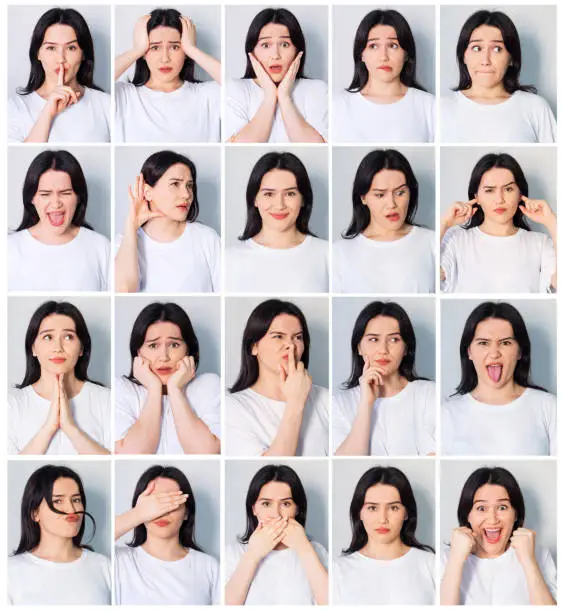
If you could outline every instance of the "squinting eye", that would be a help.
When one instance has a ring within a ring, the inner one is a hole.
[[[384,194],[380,193],[375,193],[377,194],[374,194],[376,198],[380,199],[383,198]]]
[[[401,196],[406,194],[406,190],[403,189],[403,190],[398,191],[396,194],[397,196]]]

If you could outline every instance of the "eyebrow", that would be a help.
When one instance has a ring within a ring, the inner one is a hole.
[[[69,497],[74,497],[81,496],[80,492],[76,492],[69,495],[63,494],[54,494],[53,493],[52,498],[63,498],[68,496]]]
[[[179,178],[175,178],[171,177],[170,179],[169,177],[169,181],[182,181],[185,179]],[[193,179],[189,179],[188,182],[193,183]]]
[[[276,188],[264,187],[259,190],[261,191],[269,191],[273,192],[278,191]],[[297,190],[297,186],[296,185],[291,187],[281,189],[280,191],[286,191],[293,190]]]
[[[271,36],[262,36],[264,37],[259,37],[258,42],[261,40],[271,39],[275,37]],[[288,35],[284,35],[282,36],[277,37],[280,38],[287,39],[291,40],[291,37]]]
[[[374,38],[368,39],[367,43],[374,41],[380,40],[383,38],[381,37],[376,37]],[[385,37],[385,39],[390,40],[398,40],[398,38],[396,37],[392,37]]]
[[[272,498],[262,497],[263,498],[259,498],[258,501],[273,501],[273,499]],[[287,497],[279,500],[280,501],[286,501],[290,500],[293,501],[293,498],[291,497]]]
[[[514,180],[504,185],[502,185],[502,187],[506,187],[512,185],[512,184],[516,184],[516,182]],[[484,185],[484,188],[493,188],[496,186],[494,185]]]
[[[380,336],[385,334],[379,333],[369,333],[364,335],[367,337],[375,337]],[[392,332],[386,335],[399,335],[400,337],[400,332],[396,331],[398,332]]]
[[[287,335],[291,335],[286,332],[274,330],[272,330],[268,333],[271,334],[276,334]],[[303,333],[302,329],[301,331],[297,332],[296,332],[292,335],[296,335],[303,334]]]
[[[53,191],[53,189],[47,188],[40,188],[39,187],[38,192],[49,192]],[[60,192],[71,191],[73,190],[72,187],[69,187],[59,190]]]
[[[500,338],[499,341],[510,340],[515,340],[515,337],[513,336],[508,336],[510,337]],[[486,341],[490,340],[490,338],[478,337],[480,338],[475,338],[475,340],[486,340]]]
[[[155,337],[157,338],[149,339],[145,340],[145,343],[151,343],[161,339],[163,337]],[[183,338],[176,337],[172,336],[170,336],[165,338],[172,340],[183,341]]]
[[[484,39],[471,39],[469,43],[470,44],[476,42],[484,42]],[[504,40],[492,40],[489,42],[495,43],[499,43],[504,44]]]
[[[399,500],[395,500],[397,501],[382,502],[370,501],[366,501],[364,502],[364,506],[369,505],[382,505],[380,504],[387,505],[393,505],[398,504],[403,505],[401,501]]]
[[[42,334],[50,332],[57,331],[54,329],[46,329],[48,330],[43,330],[38,333],[41,334]],[[71,332],[76,333],[76,329],[66,328],[61,331],[67,332]]]
[[[508,498],[503,498],[495,500],[495,502],[509,502],[510,504],[510,499]],[[475,500],[473,504],[474,505],[478,503],[491,503],[487,500]]]
[[[406,187],[408,186],[406,185],[408,184],[404,183],[400,185],[400,186],[392,188],[391,191],[394,191],[401,188]],[[373,191],[383,191],[381,192],[389,191],[389,189],[387,189],[373,188]]]
[[[161,44],[165,41],[153,41],[155,42],[150,42],[149,45],[150,46]],[[179,40],[176,40],[172,41],[168,41],[168,44],[180,44],[180,42]]]
[[[52,45],[56,46],[61,43],[45,41],[44,40],[43,45]],[[67,45],[73,44],[78,42],[77,39],[75,39],[71,41],[66,43],[62,43],[62,44]]]

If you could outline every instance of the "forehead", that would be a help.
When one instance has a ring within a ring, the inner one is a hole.
[[[473,30],[470,37],[470,41],[476,40],[491,41],[503,41],[503,37],[502,33],[499,28],[493,26],[487,25],[481,25]]]
[[[474,502],[477,500],[483,500],[487,501],[492,502],[502,499],[510,499],[509,495],[505,487],[498,485],[489,484],[485,484],[476,491],[474,497]]]
[[[489,318],[482,321],[476,326],[475,335],[474,337],[485,338],[510,337],[514,334],[512,324],[506,320],[495,318]]]
[[[77,36],[74,30],[70,25],[58,24],[54,24],[47,28],[44,35],[43,41],[60,44],[64,44],[76,40]]]
[[[46,329],[53,329],[58,330],[67,329],[71,329],[75,330],[76,328],[74,320],[70,317],[66,315],[58,314],[53,314],[48,316],[43,319],[40,325],[39,332]]]
[[[178,325],[174,323],[166,321],[159,321],[152,324],[148,327],[145,335],[145,339],[150,339],[168,337],[183,338],[181,331]]]
[[[391,485],[383,484],[379,483],[371,487],[366,491],[364,503],[386,503],[401,502],[401,498],[397,488]]]
[[[262,28],[259,35],[259,39],[266,38],[272,38],[291,37],[287,26],[281,24],[269,23]]]
[[[155,479],[155,492],[174,492],[179,490],[180,488],[179,484],[174,480],[170,478],[160,477]]]
[[[159,180],[167,180],[171,178],[179,178],[186,181],[192,180],[192,174],[190,168],[184,164],[178,163],[171,166],[166,171]]]
[[[258,499],[263,498],[274,499],[281,499],[292,498],[292,494],[290,486],[286,483],[282,482],[273,481],[264,485],[261,489],[259,493]]]
[[[48,190],[57,189],[59,190],[72,189],[72,183],[69,174],[63,171],[49,169],[40,176],[38,184],[38,190]]]
[[[181,36],[179,31],[174,28],[167,26],[159,26],[149,31],[149,42],[163,42],[180,41]]]
[[[72,478],[61,477],[56,480],[53,485],[53,491],[52,495],[74,495],[80,493],[78,485]]]
[[[396,30],[392,26],[380,24],[371,28],[368,35],[368,40],[377,38],[384,39],[390,39],[388,38],[396,39],[397,37]]]
[[[509,169],[503,168],[492,168],[483,174],[480,182],[480,186],[497,186],[509,184],[509,183],[515,181],[513,173]]]
[[[380,190],[393,189],[405,184],[406,180],[404,173],[398,170],[383,169],[375,174],[372,180],[371,189],[376,189]]]
[[[400,332],[399,323],[395,318],[389,316],[379,315],[370,320],[365,330],[364,335],[371,334],[386,334]]]
[[[301,324],[299,320],[296,316],[284,313],[279,315],[274,318],[268,330],[268,331],[273,330],[280,331],[293,334],[303,332]]]
[[[290,170],[274,169],[264,174],[261,181],[260,188],[263,189],[285,189],[293,187],[296,187],[297,184],[295,175]]]

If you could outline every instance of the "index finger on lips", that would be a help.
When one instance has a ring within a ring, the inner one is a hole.
[[[59,86],[63,85],[64,81],[64,63],[61,63],[60,66],[58,74],[58,84]]]

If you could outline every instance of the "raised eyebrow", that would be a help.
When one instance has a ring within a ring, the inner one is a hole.
[[[259,190],[261,191],[274,192],[278,191],[278,190],[274,188],[264,187]],[[295,185],[296,186],[289,187],[279,190],[280,191],[284,191],[297,190],[297,186]]]
[[[54,329],[45,329],[47,330],[42,330],[38,333],[41,334],[53,332],[56,330]],[[76,333],[76,330],[71,328],[66,328],[61,331],[65,332],[69,332]]]
[[[484,39],[474,39],[470,40],[469,44],[480,42],[484,42]],[[504,44],[504,40],[491,40],[490,43]]]
[[[261,40],[271,39],[275,37],[271,36],[262,36],[264,37],[259,37],[258,42]],[[291,40],[291,37],[288,35],[284,35],[282,36],[278,36],[278,38]]]
[[[407,187],[407,184],[405,183],[398,186],[391,189],[390,189],[391,191],[395,191],[404,187]],[[389,189],[384,189],[374,188],[373,191],[379,191],[384,192],[389,191]]]
[[[498,499],[491,503],[493,503],[506,502],[510,503],[510,499],[506,498],[502,498]],[[479,503],[490,503],[488,500],[477,500],[475,501],[474,501],[473,505],[475,505]]]
[[[369,39],[368,39],[367,43],[380,40],[383,38],[381,37],[377,37]],[[398,41],[398,38],[396,37],[385,37],[386,40],[391,40]]]
[[[385,334],[368,333],[366,336],[373,337],[377,337]],[[400,332],[398,331],[396,332],[392,332],[386,335],[399,335],[400,337]]]
[[[59,43],[46,41],[42,43],[44,44],[42,45],[52,45],[56,46],[61,43]],[[71,41],[66,43],[62,43],[65,45],[68,45],[73,44],[78,42],[77,39],[75,39]]]

